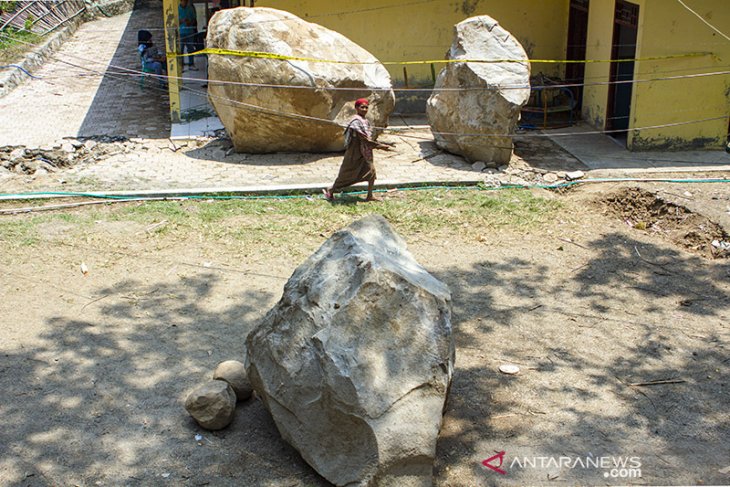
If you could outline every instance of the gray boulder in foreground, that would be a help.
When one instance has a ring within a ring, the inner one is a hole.
[[[355,113],[354,100],[365,96],[371,102],[368,118],[375,127],[385,127],[396,102],[389,74],[373,55],[341,34],[277,9],[261,7],[239,7],[219,11],[210,20],[206,41],[206,47],[238,51],[251,51],[300,58],[283,60],[220,54],[209,55],[209,98],[238,152],[265,153],[282,151],[309,152],[344,151],[343,127]],[[343,61],[343,63],[319,62],[315,60]],[[214,81],[231,82],[224,85]]]
[[[452,375],[455,355],[451,324],[451,302],[449,288],[426,271],[407,250],[405,243],[381,216],[368,216],[335,233],[320,249],[297,268],[285,286],[283,296],[247,338],[247,372],[252,385],[269,410],[283,438],[296,448],[310,465],[333,484],[353,486],[432,486],[432,469],[439,429]]]
[[[438,75],[433,92],[427,103],[427,115],[437,146],[449,152],[464,156],[469,162],[482,161],[504,164],[509,163],[513,149],[512,137],[520,117],[521,108],[528,102],[530,94],[530,67],[528,58],[521,44],[495,20],[488,16],[483,15],[466,19],[455,26],[454,39],[447,57],[454,60],[510,60],[519,62],[460,62],[448,63]]]

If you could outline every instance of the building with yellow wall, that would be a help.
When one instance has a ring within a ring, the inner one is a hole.
[[[599,62],[586,62],[581,112],[582,118],[599,129],[625,136],[627,146],[632,150],[715,148],[724,147],[728,133],[730,78],[727,74],[708,74],[728,70],[730,43],[722,34],[730,34],[730,10],[724,0],[684,0],[693,13],[678,0],[534,0],[410,1],[396,2],[392,0],[350,1],[343,5],[324,0],[259,0],[256,5],[282,9],[342,33],[367,49],[383,61],[441,60],[452,41],[453,25],[470,16],[486,14],[496,19],[522,43],[531,59],[564,60],[574,42],[584,42],[586,59]],[[428,86],[441,66],[421,65],[387,65],[397,86]],[[532,72],[565,78],[567,65],[562,63],[533,63]],[[633,62],[605,62],[628,57],[639,60]],[[574,16],[581,8],[587,12],[586,17]],[[576,28],[584,34],[570,35]]]
[[[453,25],[469,17],[486,14],[494,18],[520,41],[533,62],[532,75],[543,74],[585,86],[572,88],[580,98],[579,114],[586,122],[622,140],[632,150],[718,149],[724,147],[727,139],[730,96],[730,75],[726,74],[730,55],[730,13],[725,0],[483,0],[354,0],[338,4],[329,0],[255,0],[255,6],[281,9],[341,33],[368,50],[385,63],[397,87],[430,87],[443,64],[431,61],[442,60],[452,41]],[[586,64],[560,62],[567,59],[587,60]],[[406,61],[428,61],[421,64],[397,64]]]
[[[489,15],[497,20],[521,42],[530,58],[562,59],[565,51],[568,6],[570,0],[548,0],[544,1],[528,0],[462,0],[456,1],[360,0],[338,3],[327,0],[257,0],[255,6],[260,7],[270,7],[288,11],[308,21],[316,23],[343,34],[372,53],[383,62],[426,60],[441,60],[451,45],[454,25],[467,18],[478,15]],[[409,86],[430,86],[433,82],[431,63],[421,65],[386,65],[395,83],[401,86],[407,81]],[[557,74],[555,67],[550,66],[550,73]],[[436,73],[443,66],[435,64]]]
[[[614,36],[635,37],[635,43],[625,39],[626,51],[619,54],[639,60],[628,64],[629,69],[625,76],[617,75],[618,63],[587,63],[583,118],[599,129],[627,129],[627,146],[633,150],[664,150],[715,149],[724,147],[728,133],[730,78],[727,74],[715,74],[728,71],[730,56],[730,40],[721,35],[730,33],[730,11],[723,0],[684,0],[684,5],[677,0],[635,0],[631,2],[594,1],[590,3],[587,47],[587,59],[616,59]],[[615,81],[618,76],[634,82],[620,88],[604,82]],[[690,7],[699,17],[685,7]]]

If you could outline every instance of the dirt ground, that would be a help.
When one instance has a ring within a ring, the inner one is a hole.
[[[419,262],[451,287],[457,354],[456,370],[437,449],[436,486],[555,484],[730,484],[730,333],[730,260],[710,242],[729,240],[730,187],[726,184],[619,183],[581,186],[559,193],[538,190],[542,197],[561,200],[563,207],[551,220],[529,231],[510,227],[460,233],[401,233]],[[297,251],[283,254],[262,241],[243,250],[179,229],[156,233],[152,225],[103,219],[79,231],[71,219],[42,226],[41,241],[30,247],[4,239],[1,262],[0,400],[0,485],[145,485],[328,486],[281,438],[260,400],[239,404],[233,425],[219,432],[204,431],[187,415],[182,403],[187,391],[209,377],[219,361],[243,358],[245,335],[278,299],[291,272],[337,228],[295,235]],[[503,451],[502,474],[481,464]],[[499,373],[502,364],[518,365],[518,375]],[[601,467],[582,467],[589,459],[601,459]],[[612,467],[628,458],[631,462],[624,471]],[[28,214],[2,218],[22,223]],[[88,266],[87,276],[79,271],[81,261]],[[527,458],[536,466],[514,464]]]

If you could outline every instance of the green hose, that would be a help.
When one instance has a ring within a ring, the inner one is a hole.
[[[102,193],[68,192],[29,192],[27,193],[10,193],[6,194],[0,193],[0,200],[22,200],[48,197],[93,198],[115,200],[128,200],[132,198],[143,201],[147,199],[151,200],[212,199],[226,200],[231,199],[253,200],[264,199],[278,199],[309,198],[312,194],[272,195],[222,195],[208,194],[194,195],[143,197],[124,195],[110,195]],[[701,179],[653,179],[631,178],[598,178],[594,179],[584,179],[549,185],[542,184],[528,185],[505,184],[493,187],[478,185],[465,186],[439,185],[420,186],[396,188],[401,191],[414,190],[431,190],[436,189],[467,190],[471,189],[492,191],[508,189],[527,189],[531,188],[554,189],[569,187],[580,184],[614,182],[654,182],[677,183],[729,183],[730,179],[723,178]],[[364,194],[366,191],[355,191],[347,193],[352,195]],[[374,192],[386,192],[388,189],[379,189]]]

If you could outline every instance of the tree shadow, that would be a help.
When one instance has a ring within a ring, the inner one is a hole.
[[[611,232],[585,244],[585,264],[573,271],[556,259],[535,260],[528,255],[529,241],[519,259],[506,252],[480,256],[480,246],[465,264],[441,266],[431,273],[451,287],[454,334],[457,347],[456,367],[437,450],[436,479],[440,485],[540,484],[551,480],[579,484],[640,482],[658,484],[724,483],[730,442],[730,418],[727,414],[729,371],[727,322],[729,263],[704,260],[667,246],[649,243]],[[185,392],[209,377],[217,362],[243,358],[245,337],[278,295],[237,283],[235,288],[211,270],[178,281],[125,279],[93,291],[99,298],[78,309],[50,319],[35,348],[9,350],[0,357],[0,386],[7,391],[0,407],[5,422],[0,432],[0,483],[9,485],[110,484],[148,485],[169,482],[194,485],[327,485],[280,436],[268,412],[258,400],[239,404],[233,425],[214,433],[200,429],[182,407]],[[519,468],[511,464],[518,457],[640,457],[642,479],[605,479],[606,469],[556,468]],[[505,450],[505,476],[481,466],[481,461]],[[212,309],[203,303],[223,286],[230,288],[230,303]],[[500,374],[498,365],[515,362],[522,370],[515,376]],[[650,383],[669,379],[682,382]]]
[[[270,167],[286,167],[293,166],[297,167],[320,163],[326,160],[336,159],[340,161],[344,152],[316,153],[308,153],[300,152],[292,153],[280,152],[264,154],[233,153],[233,145],[228,137],[218,137],[208,141],[202,146],[185,152],[185,156],[195,159],[239,165]]]
[[[702,315],[714,315],[722,309],[719,305],[727,301],[726,291],[718,287],[718,283],[727,281],[728,265],[707,266],[702,259],[696,256],[687,256],[672,248],[663,247],[634,240],[617,233],[604,235],[589,245],[600,252],[600,257],[593,260],[576,274],[576,279],[582,284],[578,296],[587,299],[592,309],[601,312],[609,311],[605,303],[612,301],[621,303],[627,299],[619,290],[629,288],[638,291],[645,299],[643,313],[659,312],[663,304],[657,301],[670,299],[682,306],[686,313]]]
[[[68,485],[75,484],[154,485],[166,482],[195,485],[241,485],[242,478],[252,485],[289,485],[296,480],[311,485],[327,485],[281,438],[261,402],[253,400],[238,405],[234,424],[216,433],[200,429],[183,408],[185,393],[211,377],[215,364],[228,359],[244,360],[244,340],[261,311],[259,304],[274,299],[268,291],[233,292],[230,305],[212,312],[199,304],[224,283],[212,271],[176,282],[145,282],[129,279],[96,291],[98,312],[92,320],[60,315],[49,320],[36,348],[8,351],[0,357],[0,384],[7,392],[0,408],[5,422],[0,432],[0,483],[7,485]],[[195,434],[204,438],[196,442]]]
[[[561,269],[559,263],[536,266],[523,259],[482,260],[468,268],[439,269],[436,275],[450,285],[454,302],[457,364],[437,453],[436,476],[445,486],[465,482],[471,485],[541,484],[553,481],[583,484],[623,484],[633,482],[656,484],[727,483],[727,476],[719,471],[729,465],[730,417],[727,413],[730,371],[726,323],[730,300],[728,289],[730,266],[727,262],[704,260],[672,248],[639,241],[616,233],[603,236],[586,245],[592,255],[578,272]],[[525,469],[511,462],[524,457],[600,457],[640,459],[641,478],[609,477],[622,472],[599,468],[569,468],[556,465]],[[504,451],[505,476],[481,465],[481,461]],[[508,376],[497,371],[500,363],[519,363],[520,375]]]
[[[588,170],[589,168],[578,159],[547,137],[543,137],[536,134],[523,134],[514,137],[514,155],[524,160],[530,167],[547,171],[565,171]]]

